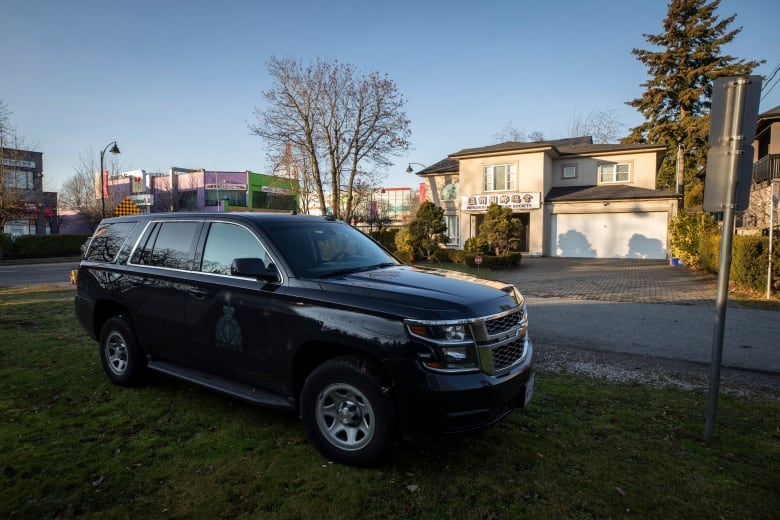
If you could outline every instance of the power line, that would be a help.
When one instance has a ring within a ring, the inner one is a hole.
[[[761,98],[762,102],[766,98],[777,85],[780,80],[780,76],[774,80],[775,76],[776,76],[780,70],[780,63],[777,64],[771,74],[766,78],[763,84],[762,89],[763,94]],[[772,83],[773,78],[774,83]]]

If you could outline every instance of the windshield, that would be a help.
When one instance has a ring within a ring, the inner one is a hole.
[[[400,264],[397,260],[365,234],[343,222],[335,221],[301,219],[300,222],[266,224],[266,231],[291,265],[296,276],[305,278],[334,276],[347,273],[363,271]]]

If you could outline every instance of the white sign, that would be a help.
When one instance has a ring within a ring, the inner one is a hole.
[[[262,186],[261,189],[262,192],[278,194],[283,195],[289,195],[291,192],[291,190],[279,187],[267,186]]]
[[[461,199],[461,210],[466,211],[486,211],[491,204],[497,204],[514,210],[527,209],[540,209],[541,192],[516,192],[514,193],[472,195],[464,195]]]
[[[229,191],[227,190],[244,191],[248,190],[246,184],[235,183],[229,182],[223,182],[219,183],[208,183],[204,186],[206,190],[222,190]]]
[[[153,205],[153,194],[135,194],[128,197],[131,201],[137,205]]]

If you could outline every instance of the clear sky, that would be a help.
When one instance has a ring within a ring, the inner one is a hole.
[[[44,153],[45,190],[58,191],[84,154],[95,155],[115,139],[121,147],[120,168],[165,172],[172,166],[213,170],[270,172],[263,141],[251,135],[246,124],[254,121],[253,110],[263,102],[261,93],[271,87],[266,65],[268,57],[336,60],[388,75],[407,99],[406,112],[411,121],[412,147],[388,172],[385,187],[417,186],[420,178],[404,173],[408,162],[432,164],[461,149],[495,144],[508,125],[525,132],[540,131],[547,138],[563,138],[573,114],[613,110],[626,131],[641,122],[641,114],[624,103],[639,96],[648,71],[631,53],[632,48],[650,48],[642,34],[661,34],[667,0],[601,0],[544,2],[513,0],[429,0],[378,2],[367,0],[287,1],[185,0],[3,0],[0,9],[0,98],[12,113],[11,120],[28,148]],[[721,0],[719,16],[738,15],[733,26],[744,30],[722,51],[738,58],[767,60],[755,73],[768,76],[780,62],[778,34],[780,3],[776,0]],[[763,95],[760,112],[780,105],[780,86]]]

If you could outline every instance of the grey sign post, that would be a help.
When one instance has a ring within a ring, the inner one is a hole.
[[[716,313],[705,422],[704,441],[710,443],[714,438],[723,344],[735,211],[748,207],[750,186],[752,179],[753,140],[755,133],[762,80],[761,76],[719,78],[714,81],[712,102],[707,173],[705,182],[703,210],[713,212],[723,212],[723,222],[716,302]]]

